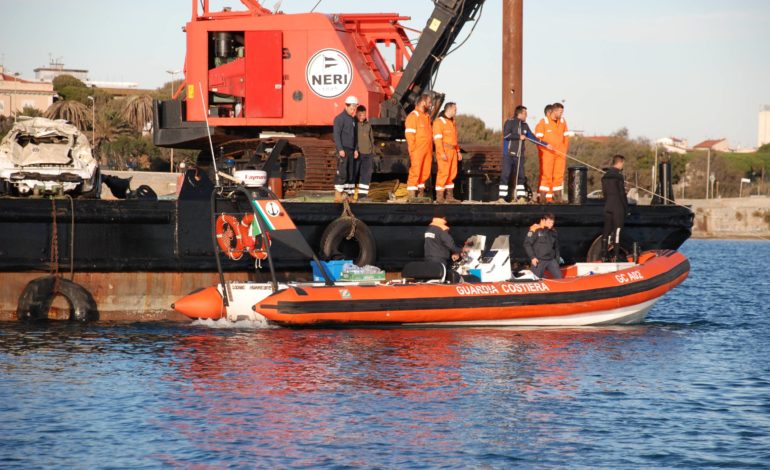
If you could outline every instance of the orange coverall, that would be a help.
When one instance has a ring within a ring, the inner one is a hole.
[[[433,137],[436,151],[437,171],[436,184],[435,188],[437,192],[447,190],[452,191],[454,188],[454,180],[457,174],[459,150],[456,125],[454,119],[449,119],[444,117],[440,117],[433,122]]]
[[[429,115],[415,110],[414,110],[406,117],[405,128],[405,137],[407,141],[410,158],[410,165],[407,186],[407,190],[414,191],[425,188],[425,182],[430,176],[433,146],[433,134]]]
[[[552,146],[555,150],[549,150],[543,147],[538,147],[538,151],[540,158],[540,181],[538,191],[546,193],[546,200],[552,200],[554,191],[563,191],[563,184],[566,159],[564,155],[568,152],[569,139],[565,134],[568,130],[566,121],[562,118],[558,122],[546,117],[537,124],[534,135]]]

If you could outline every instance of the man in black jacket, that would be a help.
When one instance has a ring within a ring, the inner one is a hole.
[[[523,245],[531,263],[531,271],[538,277],[542,277],[545,271],[549,271],[553,279],[560,279],[563,277],[559,267],[559,262],[560,256],[559,249],[558,234],[554,228],[555,220],[555,215],[548,213],[543,215],[538,223],[531,226]]]
[[[458,261],[462,248],[456,245],[452,237],[449,233],[449,229],[446,218],[439,208],[434,212],[434,217],[424,235],[424,249],[425,261],[431,262],[435,262],[447,265],[450,261]]]
[[[614,246],[614,256],[616,263],[620,254],[620,232],[623,227],[626,214],[628,213],[628,204],[624,182],[624,177],[622,171],[624,163],[624,156],[620,155],[614,155],[612,159],[612,165],[605,173],[602,178],[602,190],[605,201],[604,214],[604,223],[602,241],[602,260],[607,260],[609,244]]]
[[[355,188],[355,184],[352,180],[354,169],[355,159],[358,155],[356,148],[356,140],[357,136],[355,115],[358,104],[357,98],[353,96],[349,96],[345,101],[345,108],[339,115],[335,117],[333,125],[333,135],[337,153],[337,164],[336,175],[334,180],[335,198],[335,202],[341,202],[345,196],[352,196]]]

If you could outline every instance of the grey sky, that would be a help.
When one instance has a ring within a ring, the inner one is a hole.
[[[763,0],[714,1],[710,0],[651,0],[634,2],[610,0],[525,1],[524,36],[524,97],[532,115],[540,117],[545,103],[566,100],[566,115],[571,128],[602,135],[626,126],[633,135],[654,138],[669,135],[687,138],[693,144],[708,137],[727,137],[733,145],[755,146],[758,110],[761,104],[770,104],[770,2]],[[89,69],[92,80],[137,81],[144,87],[157,87],[170,77],[164,71],[183,67],[185,42],[181,28],[190,16],[191,0],[80,0],[76,2],[0,0],[3,13],[0,23],[0,51],[5,67],[32,79],[34,68],[48,63],[49,52],[72,67]],[[444,62],[436,87],[460,104],[460,112],[479,115],[492,127],[500,128],[500,94],[501,0],[488,0],[478,28],[467,44]],[[412,17],[411,27],[422,28],[433,6],[430,0],[391,1],[323,0],[318,12],[398,12]],[[287,13],[309,10],[316,0],[284,0],[280,8]],[[240,7],[239,1],[213,1],[213,4]],[[272,8],[273,0],[264,4]]]

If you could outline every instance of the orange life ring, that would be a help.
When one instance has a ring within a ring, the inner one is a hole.
[[[254,216],[252,212],[244,216],[239,226],[240,234],[245,250],[253,257],[260,260],[264,260],[267,259],[267,247],[265,243],[265,238],[269,245],[270,239],[268,233],[254,237],[250,233],[250,228],[254,220]]]
[[[218,245],[221,251],[229,258],[233,260],[240,260],[243,255],[243,251],[244,247],[238,220],[237,218],[231,215],[221,214],[216,221],[216,236]],[[234,240],[235,246],[232,245]]]

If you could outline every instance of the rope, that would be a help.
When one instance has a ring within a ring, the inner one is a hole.
[[[645,192],[651,195],[656,196],[672,204],[686,209],[690,212],[693,212],[688,206],[678,203],[672,199],[670,199],[629,182],[624,183],[629,186]],[[565,157],[603,174],[607,173],[605,171],[566,153],[562,152],[557,149],[551,148],[550,151],[557,154]],[[525,138],[537,145],[541,145],[537,141],[533,140],[527,136]]]
[[[691,213],[693,213],[691,208],[685,205],[678,203],[673,200],[662,196],[646,189],[633,184],[627,181],[626,184],[632,187],[658,197],[672,204],[686,209]],[[588,167],[602,174],[606,173],[605,171],[579,159],[573,156],[555,149],[551,149],[551,151]],[[760,235],[749,233],[749,236],[762,240],[770,242],[770,238],[764,237]],[[527,136],[526,136],[525,138],[537,145],[541,145]]]
[[[343,211],[341,217],[347,217],[352,220],[351,227],[350,231],[346,237],[346,240],[350,240],[355,236],[356,224],[357,220],[350,207],[349,202],[347,197],[343,201]]]

